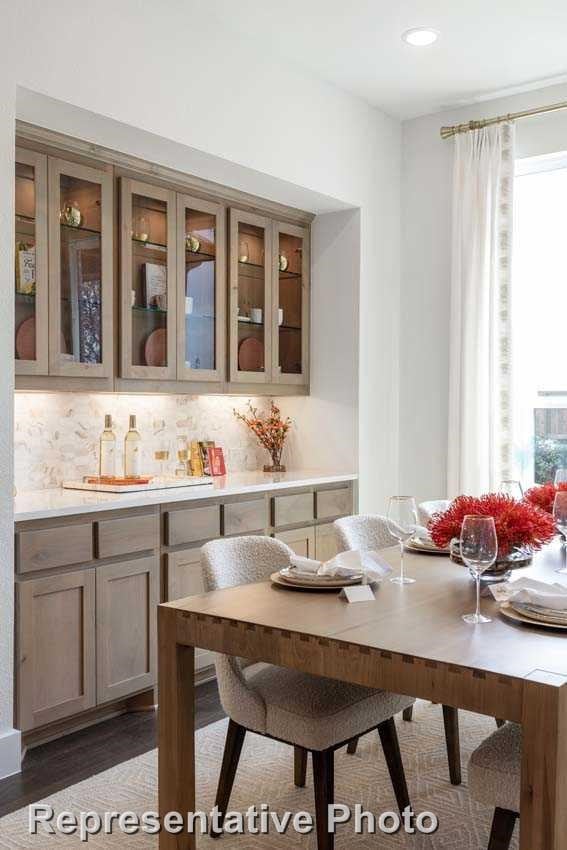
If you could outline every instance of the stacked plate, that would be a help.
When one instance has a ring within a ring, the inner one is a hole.
[[[318,591],[336,591],[346,586],[356,585],[361,583],[363,578],[363,573],[355,574],[349,577],[319,575],[316,573],[309,573],[301,571],[293,567],[287,567],[277,572],[273,573],[271,576],[272,583],[292,589]]]
[[[511,601],[510,606],[513,610],[533,621],[539,622],[544,624],[558,626],[567,628],[567,610],[552,609],[530,603]]]
[[[406,551],[440,555],[448,555],[450,551],[449,547],[443,548],[438,548],[431,539],[421,536],[415,535],[405,542]]]

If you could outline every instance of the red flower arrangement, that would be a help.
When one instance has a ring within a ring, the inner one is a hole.
[[[558,491],[567,491],[567,482],[563,482],[556,486],[553,482],[549,481],[542,485],[537,485],[527,490],[524,496],[525,500],[551,514],[552,513],[555,496]]]
[[[466,515],[490,516],[494,517],[498,542],[498,559],[504,558],[516,548],[525,547],[535,551],[553,539],[555,532],[555,526],[552,517],[542,509],[526,501],[522,502],[502,494],[487,494],[480,497],[461,496],[455,499],[445,512],[434,515],[429,524],[430,535],[437,546],[443,548],[449,545],[452,539],[460,537],[462,523]]]
[[[271,399],[269,412],[265,415],[260,414],[258,409],[252,406],[251,402],[247,402],[249,415],[241,413],[235,409],[233,411],[236,418],[244,422],[255,435],[263,447],[267,449],[272,459],[272,467],[265,466],[263,471],[285,471],[285,467],[281,466],[281,459],[286,437],[292,425],[292,420],[288,417],[283,419],[280,410],[276,404]]]

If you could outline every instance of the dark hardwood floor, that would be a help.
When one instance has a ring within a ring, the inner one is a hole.
[[[157,716],[154,711],[125,714],[35,748],[26,754],[20,774],[0,781],[0,817],[76,783],[150,750],[156,746]],[[225,716],[219,701],[216,680],[198,686],[196,700],[196,727],[201,728],[220,719]]]

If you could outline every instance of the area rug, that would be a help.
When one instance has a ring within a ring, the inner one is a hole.
[[[448,776],[441,707],[418,701],[412,722],[396,719],[412,805],[415,812],[432,811],[439,819],[439,828],[431,835],[398,833],[356,834],[352,823],[338,826],[335,844],[337,850],[395,850],[402,847],[417,850],[481,850],[487,846],[492,811],[474,803],[467,793],[466,770],[468,755],[495,727],[494,720],[465,712],[460,713],[463,782],[460,787],[450,786]],[[313,812],[313,788],[310,765],[305,789],[297,789],[293,783],[293,752],[289,747],[250,733],[246,740],[229,809],[244,812],[250,807],[268,803],[271,811]],[[157,753],[152,751],[56,793],[45,800],[56,811],[155,811],[157,799]],[[361,739],[356,756],[348,755],[344,749],[336,753],[335,800],[353,807],[357,803],[375,814],[395,810],[395,803],[377,733]],[[42,850],[52,848],[115,850],[157,850],[157,836],[145,834],[129,835],[119,832],[91,836],[86,844],[78,836],[64,835],[28,834],[28,807],[0,819],[0,849],[9,850]],[[224,719],[197,732],[198,809],[209,812],[213,805],[227,723]],[[283,836],[272,829],[268,835],[225,835],[215,843],[205,835],[198,838],[199,848],[214,847],[220,850],[275,850],[279,848],[317,850],[315,833],[301,835],[289,829]],[[518,832],[517,828],[511,847],[517,850]]]

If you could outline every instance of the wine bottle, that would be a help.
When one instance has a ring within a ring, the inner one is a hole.
[[[116,437],[113,431],[112,415],[106,414],[104,429],[100,438],[99,467],[99,476],[112,477],[116,475]]]
[[[137,478],[141,476],[142,449],[141,444],[141,437],[136,427],[136,415],[130,415],[129,420],[129,429],[125,437],[124,450],[124,475],[127,477]]]

